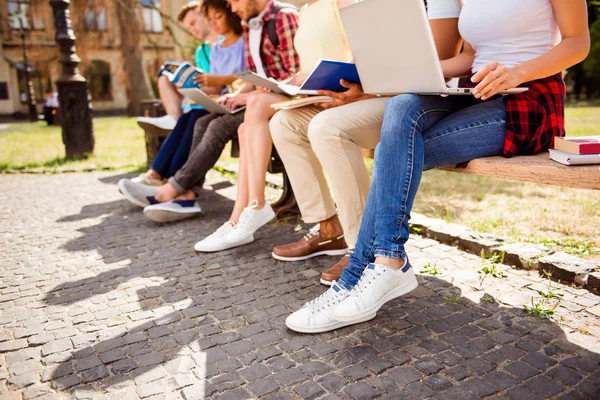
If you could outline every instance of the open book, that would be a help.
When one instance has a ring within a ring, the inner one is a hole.
[[[310,97],[293,98],[289,100],[272,104],[271,107],[276,110],[288,110],[302,107],[313,104],[330,102],[334,100],[332,97],[326,96],[308,96]]]
[[[194,79],[195,77],[204,73],[201,69],[195,67],[188,62],[180,64],[177,68],[173,70],[173,65],[176,63],[173,63],[167,67],[161,70],[163,75],[167,76],[168,79],[179,88],[198,88],[201,86],[196,83]]]
[[[219,96],[212,97],[197,88],[182,88],[178,90],[181,94],[188,97],[196,103],[202,106],[206,111],[217,114],[235,114],[243,110],[247,107],[241,107],[231,111],[217,102],[216,99]]]
[[[250,71],[247,71],[236,74],[237,77],[251,84],[269,89],[273,92],[290,96],[303,95],[318,95],[317,90],[326,90],[338,92],[343,92],[348,89],[340,85],[341,79],[356,83],[360,83],[360,79],[355,64],[351,63],[320,59],[317,65],[301,86],[297,86],[278,82],[272,79],[263,77]]]

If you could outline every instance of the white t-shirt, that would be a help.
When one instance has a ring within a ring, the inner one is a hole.
[[[497,61],[508,67],[512,67],[540,56],[549,51],[562,40],[552,5],[550,0],[463,0],[463,6],[459,20],[459,30],[463,38],[472,45],[476,53],[472,71],[476,72],[488,63]]]
[[[439,19],[454,18],[458,18],[461,11],[461,7],[460,0],[427,0],[427,7],[428,17],[430,20]]]
[[[260,54],[263,28],[262,24],[260,29],[249,29],[249,44],[251,56],[256,68],[256,73],[262,77],[267,78],[262,61]]]

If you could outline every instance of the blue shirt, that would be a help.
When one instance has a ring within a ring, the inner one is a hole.
[[[217,41],[213,46],[211,52],[211,63],[212,65],[211,74],[218,75],[232,75],[246,70],[245,61],[245,49],[243,37],[240,37],[236,42],[228,47],[223,47],[223,43],[224,39]]]

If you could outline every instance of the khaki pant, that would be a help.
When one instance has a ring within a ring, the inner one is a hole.
[[[363,212],[369,191],[370,179],[361,154],[361,149],[374,149],[379,141],[386,97],[366,100],[327,110],[313,106],[279,112],[271,119],[270,127],[274,143],[285,165],[304,221],[308,223],[316,223],[330,218],[338,212],[348,245],[353,248],[357,239]],[[328,175],[337,204],[337,210],[323,172]]]

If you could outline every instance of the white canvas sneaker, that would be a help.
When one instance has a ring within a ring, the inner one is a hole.
[[[293,313],[287,317],[286,322],[287,327],[294,331],[302,333],[321,333],[337,329],[342,327],[374,318],[376,314],[374,313],[363,318],[362,321],[344,322],[335,319],[332,314],[334,307],[348,297],[349,291],[343,288],[334,282],[332,286],[320,296],[310,302],[306,303],[301,309]]]
[[[232,232],[235,226],[231,221],[225,223],[212,234],[195,244],[194,249],[199,252],[215,252],[224,250],[246,244],[251,243],[254,239],[252,235],[239,242],[234,242],[226,240],[227,235]]]
[[[132,203],[141,207],[145,207],[151,204],[154,200],[158,187],[154,186],[149,186],[139,183],[135,183],[128,179],[121,179],[118,183],[118,187],[120,191],[125,197],[128,200]]]
[[[162,223],[178,221],[196,216],[202,212],[200,207],[196,200],[174,200],[172,201],[148,206],[144,208],[144,215],[156,222]]]
[[[350,292],[349,296],[334,308],[333,313],[334,318],[340,321],[355,323],[361,322],[367,316],[372,316],[387,302],[408,293],[416,288],[418,284],[413,270],[407,260],[403,268],[396,270],[380,264],[369,264],[357,284]]]
[[[252,236],[261,227],[266,224],[274,218],[275,214],[268,201],[260,211],[256,209],[258,202],[254,200],[250,204],[249,206],[244,209],[235,228],[229,233],[225,239],[230,242],[238,242],[242,241],[246,238]]]
[[[162,129],[169,130],[173,130],[177,123],[176,119],[169,115],[167,115],[160,117],[138,117],[137,120],[138,123],[144,130],[148,124]]]

